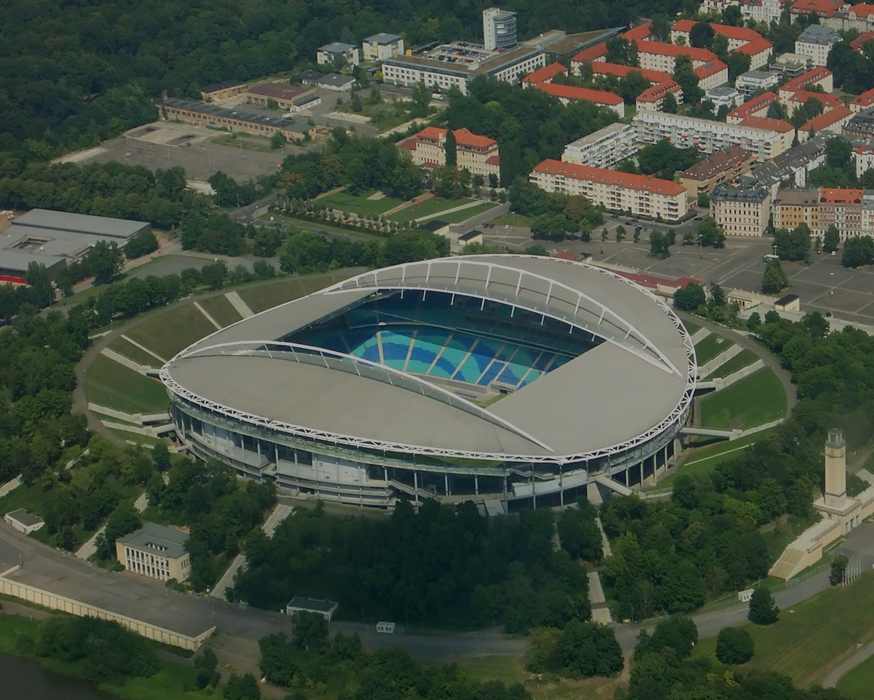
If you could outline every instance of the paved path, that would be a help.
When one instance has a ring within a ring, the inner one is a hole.
[[[822,684],[824,688],[834,688],[842,677],[866,661],[874,655],[874,641],[858,650],[848,659],[841,664],[826,677]]]
[[[441,216],[476,207],[486,203],[485,201],[475,200],[474,201],[452,208],[422,217],[415,219],[416,223],[427,221],[438,218]]]

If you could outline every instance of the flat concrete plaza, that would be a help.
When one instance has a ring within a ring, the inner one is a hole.
[[[532,240],[526,227],[498,227],[486,230],[486,242],[520,249],[536,243],[543,245],[551,252],[591,253],[594,262],[619,265],[646,274],[676,278],[686,276],[700,279],[708,283],[717,283],[726,288],[760,292],[765,265],[763,256],[772,253],[773,238],[729,238],[724,249],[702,248],[680,245],[683,230],[698,226],[695,221],[673,228],[677,233],[677,242],[671,249],[672,256],[664,261],[649,257],[648,233],[642,234],[639,242],[635,244],[631,238],[634,229],[623,220],[608,219],[606,225],[594,231],[592,242],[568,241],[556,242]],[[874,325],[874,270],[867,268],[855,270],[841,267],[840,251],[835,255],[811,253],[809,264],[784,262],[782,266],[792,285],[787,291],[800,296],[803,311],[830,312],[839,318],[861,324]],[[615,229],[620,224],[625,227],[627,238],[620,243],[615,242]],[[602,228],[608,228],[608,240],[601,242],[600,237]],[[664,231],[668,228],[661,224],[658,229]]]

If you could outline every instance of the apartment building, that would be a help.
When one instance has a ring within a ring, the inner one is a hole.
[[[184,581],[190,575],[190,558],[186,546],[189,534],[175,529],[154,523],[146,522],[143,527],[129,534],[119,538],[115,542],[117,559],[127,571],[164,581],[174,579],[178,582]]]
[[[699,80],[699,88],[706,90],[713,89],[728,82],[728,66],[716,57],[710,61],[694,69],[693,72]]]
[[[784,100],[788,114],[790,117],[810,99],[814,99],[820,102],[823,106],[823,111],[826,112],[844,106],[844,101],[835,95],[805,90],[801,90],[792,94],[788,99]]]
[[[638,44],[638,63],[641,68],[673,74],[677,57],[685,55],[690,58],[695,69],[710,63],[716,59],[716,55],[707,49],[676,45],[653,41],[645,41]]]
[[[779,142],[775,145],[774,150],[777,154],[786,152],[790,150],[795,139],[796,131],[794,126],[788,122],[779,119],[763,117],[749,117],[742,121],[739,126],[748,127],[772,131],[779,135]]]
[[[715,188],[711,196],[711,213],[715,221],[729,236],[762,237],[767,229],[771,211],[771,200],[770,193],[766,187],[721,184]]]
[[[690,199],[695,200],[699,194],[712,192],[718,185],[735,180],[739,176],[749,171],[755,162],[752,154],[738,146],[732,146],[727,149],[715,152],[679,174],[680,183],[686,188]]]
[[[857,31],[865,33],[869,32],[874,29],[874,4],[870,4],[863,3],[854,5],[846,4],[830,17],[820,21],[822,25],[838,30],[849,31]]]
[[[874,109],[868,109],[854,115],[843,127],[843,134],[848,136],[866,139],[874,139]]]
[[[860,236],[863,232],[862,223],[863,198],[864,190],[858,189],[820,188],[818,201],[819,205],[819,232],[822,236],[832,225],[836,226],[843,242],[851,237]],[[868,234],[870,229],[863,231]]]
[[[638,132],[639,143],[653,143],[662,139],[668,139],[677,147],[696,147],[705,155],[737,145],[750,152],[760,161],[770,160],[786,150],[784,134],[771,129],[739,124],[732,124],[681,115],[645,111],[636,113],[633,123]]]
[[[759,184],[768,188],[771,193],[772,201],[776,200],[779,189],[789,183],[796,188],[800,189],[806,187],[808,177],[810,172],[824,163],[826,158],[826,143],[831,134],[816,135],[816,136],[776,157],[772,160],[755,168],[749,175]]]
[[[522,79],[521,84],[522,88],[530,88],[542,83],[551,84],[557,75],[568,75],[568,69],[562,63],[554,62],[530,73]]]
[[[853,146],[852,156],[854,160],[856,174],[857,178],[861,177],[866,171],[874,167],[874,144],[859,144]]]
[[[769,108],[772,104],[779,101],[779,97],[774,92],[765,92],[745,102],[729,112],[726,118],[727,123],[732,124],[738,124],[747,119],[753,117],[766,117]]]
[[[860,35],[853,40],[850,45],[853,50],[861,53],[864,49],[864,44],[873,39],[874,39],[874,31],[863,31]]]
[[[665,97],[669,94],[673,94],[678,103],[682,103],[683,95],[681,86],[667,73],[642,69],[635,67],[599,62],[590,63],[593,75],[613,75],[620,79],[627,77],[633,71],[639,72],[642,76],[653,84],[636,97],[636,106],[638,111],[660,111]],[[575,75],[579,75],[581,70],[582,62],[577,61],[578,56],[572,60],[571,68]]]
[[[674,182],[641,175],[636,175],[600,168],[595,168],[554,160],[545,160],[535,168],[530,177],[531,181],[545,191],[585,196],[589,200],[610,210],[631,212],[633,216],[658,217],[669,222],[679,221],[687,212],[687,198],[685,188]]]
[[[717,87],[706,90],[704,100],[713,102],[714,110],[718,112],[720,108],[725,107],[732,109],[740,105],[743,100],[741,93],[737,89],[730,87]]]
[[[773,49],[772,44],[752,29],[721,24],[711,23],[711,27],[717,35],[725,36],[728,40],[728,52],[737,52],[751,57],[750,69],[756,69],[766,65]],[[687,46],[690,42],[690,33],[697,22],[687,19],[682,19],[674,24],[671,31],[672,42],[676,44],[681,40]]]
[[[497,141],[487,137],[474,134],[467,129],[463,128],[452,132],[456,140],[456,162],[458,168],[468,170],[471,174],[486,177],[490,175],[500,176],[500,166],[499,149]],[[448,130],[436,127],[427,127],[413,137],[402,142],[399,146],[410,150],[414,163],[427,169],[437,168],[446,164],[446,155],[445,146]]]
[[[851,111],[855,114],[874,107],[874,88],[861,94],[853,99],[850,104]]]
[[[841,10],[844,4],[843,0],[798,0],[792,4],[790,11],[791,21],[796,22],[801,15],[814,15],[820,18],[820,23],[824,24],[839,11]]]
[[[798,129],[798,138],[799,142],[803,142],[809,139],[813,135],[824,133],[835,135],[840,135],[844,126],[853,116],[851,109],[843,105],[841,105],[818,116],[809,120]]]
[[[816,67],[784,83],[779,89],[778,93],[781,100],[788,100],[793,94],[815,85],[821,86],[825,94],[830,94],[833,90],[833,73],[826,68],[822,67]]]
[[[805,28],[795,43],[795,52],[800,55],[809,56],[813,65],[818,66],[825,66],[832,47],[841,41],[841,36],[834,28],[813,24]]]
[[[754,71],[750,70],[737,77],[735,85],[738,91],[744,95],[745,99],[749,99],[758,89],[769,90],[778,86],[780,79],[778,75],[769,71]]]
[[[610,109],[616,113],[619,118],[623,118],[625,114],[625,106],[623,98],[615,93],[552,83],[539,83],[534,87],[557,98],[565,105],[579,101],[590,102],[604,108]]]
[[[562,156],[562,161],[595,168],[608,168],[625,159],[637,152],[637,135],[633,126],[625,124],[614,123],[567,145]]]
[[[780,190],[773,201],[773,223],[775,228],[783,228],[789,230],[796,228],[800,223],[805,222],[813,232],[819,231],[819,190]]]
[[[332,42],[319,48],[317,52],[317,64],[322,65],[333,65],[336,59],[342,59],[346,64],[355,66],[359,65],[359,52],[357,47],[341,42]]]
[[[362,46],[362,56],[365,61],[382,61],[393,56],[404,54],[404,42],[403,38],[397,35],[380,32],[364,39]]]

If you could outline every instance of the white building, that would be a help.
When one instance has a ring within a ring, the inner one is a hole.
[[[567,145],[562,156],[562,161],[595,168],[608,168],[636,153],[638,149],[636,131],[633,126],[619,123],[614,123]]]
[[[729,87],[717,87],[706,90],[704,100],[710,100],[714,105],[715,112],[722,107],[728,107],[728,109],[732,109],[743,102],[743,98],[741,94],[737,89]]]
[[[23,509],[18,509],[4,514],[4,521],[8,523],[12,528],[22,533],[27,535],[40,529],[45,525],[44,521],[37,516]]]
[[[359,65],[359,52],[357,47],[347,44],[339,42],[333,42],[319,48],[317,52],[317,63],[321,65],[333,65],[336,57],[342,57],[348,65]]]
[[[190,559],[187,547],[188,534],[179,530],[147,521],[142,528],[117,539],[115,543],[117,559],[127,571],[164,581],[172,579],[181,582],[188,578],[191,570]]]
[[[832,46],[840,42],[842,37],[834,28],[814,24],[807,27],[801,34],[795,42],[795,53],[809,57],[813,66],[825,66]]]
[[[398,55],[385,60],[383,64],[383,76],[386,83],[411,87],[421,81],[430,88],[445,91],[455,86],[466,95],[468,83],[477,77],[482,76],[516,84],[524,76],[546,65],[545,55],[543,51],[522,46],[502,52],[488,51],[482,48],[462,46],[458,43],[438,46],[424,54],[412,56]]]
[[[737,90],[744,95],[744,99],[748,99],[758,90],[770,90],[778,85],[781,77],[776,73],[763,71],[748,71],[737,77],[735,84]]]
[[[684,55],[690,58],[694,68],[698,68],[713,61],[717,56],[707,49],[676,45],[653,41],[640,41],[638,45],[638,61],[640,69],[653,70],[673,74],[676,60],[679,56]]]
[[[779,22],[782,13],[783,3],[779,0],[750,0],[741,4],[741,10],[745,22],[752,20],[758,23],[762,22],[769,24],[772,22]]]
[[[729,236],[758,237],[763,236],[767,228],[770,216],[770,192],[766,187],[760,186],[747,187],[722,184],[716,187],[711,195],[711,212],[716,222]]]
[[[856,145],[853,149],[852,154],[855,164],[856,175],[858,179],[868,170],[874,167],[874,143],[867,145]]]
[[[392,56],[404,54],[404,42],[402,38],[397,35],[381,32],[365,39],[362,46],[362,53],[364,61],[382,61]]]
[[[681,115],[658,112],[638,112],[632,121],[637,130],[639,144],[646,145],[666,138],[674,145],[681,148],[696,147],[702,153],[708,154],[737,145],[754,154],[759,161],[766,161],[782,153],[785,148],[784,135],[774,130],[748,126],[741,124],[732,124]]]
[[[492,51],[506,49],[516,46],[517,42],[516,13],[502,10],[496,7],[492,7],[483,11],[483,32],[485,49]]]
[[[595,168],[553,160],[545,160],[532,171],[529,179],[546,192],[559,192],[574,196],[583,196],[594,203],[614,211],[629,211],[632,215],[663,219],[669,222],[677,221],[687,213],[686,189],[675,182],[641,175],[635,175],[607,169]]]

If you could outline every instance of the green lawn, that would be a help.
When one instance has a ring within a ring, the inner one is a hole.
[[[744,349],[736,355],[727,361],[704,379],[724,378],[754,363],[759,357],[750,350]]]
[[[491,222],[497,227],[507,225],[512,226],[529,227],[534,219],[520,214],[508,213],[498,217]]]
[[[388,197],[376,200],[367,199],[377,191],[369,190],[357,196],[349,194],[345,191],[338,192],[319,199],[319,203],[328,204],[337,209],[360,216],[378,216],[391,209],[405,203],[401,200]]]
[[[722,390],[703,397],[699,402],[701,426],[719,429],[746,429],[767,423],[785,416],[787,409],[787,396],[776,374],[769,368],[763,368]]]
[[[730,348],[733,343],[728,339],[713,333],[711,333],[696,344],[695,348],[698,367],[702,366],[722,353]]]
[[[870,700],[874,686],[874,657],[871,657],[841,678],[837,685],[837,689],[842,696],[855,700]]]
[[[460,211],[444,215],[438,218],[447,223],[460,223],[492,209],[498,205],[494,203],[483,203],[483,204]]]
[[[140,445],[153,447],[159,444],[167,444],[162,439],[150,436],[118,429],[111,428],[110,430],[116,435],[122,439]]]
[[[416,219],[437,214],[440,212],[470,203],[475,200],[467,199],[441,199],[436,197],[432,197],[418,204],[410,206],[388,217],[390,220],[401,221]]]
[[[692,322],[681,319],[683,324],[690,336],[695,334],[701,327],[700,325]]]
[[[127,330],[126,335],[168,361],[177,353],[196,341],[217,330],[193,304],[186,304],[162,313],[155,314],[142,323]]]
[[[222,294],[198,301],[201,305],[212,317],[218,323],[224,327],[240,321],[242,318],[223,293]]]
[[[360,268],[350,268],[332,273],[326,273],[303,277],[289,277],[270,284],[254,286],[238,290],[240,296],[249,307],[256,313],[297,298],[307,295],[364,271]]]
[[[109,344],[108,347],[131,360],[147,367],[160,367],[162,363],[155,357],[151,355],[122,337],[118,337]]]
[[[89,402],[128,413],[153,413],[166,410],[169,404],[168,396],[165,388],[158,380],[147,377],[102,355],[98,355],[87,369],[85,377],[85,394]]]
[[[755,641],[754,659],[742,668],[763,668],[787,675],[798,685],[805,686],[821,680],[856,649],[856,645],[874,632],[874,574],[868,573],[848,588],[831,588],[787,610],[782,610],[777,624],[765,627],[750,624],[744,625]],[[715,652],[715,638],[700,640],[694,651],[694,656],[712,656]],[[871,684],[874,679],[874,665],[869,664],[855,680],[868,678],[867,693],[856,697],[868,699],[872,697]]]

